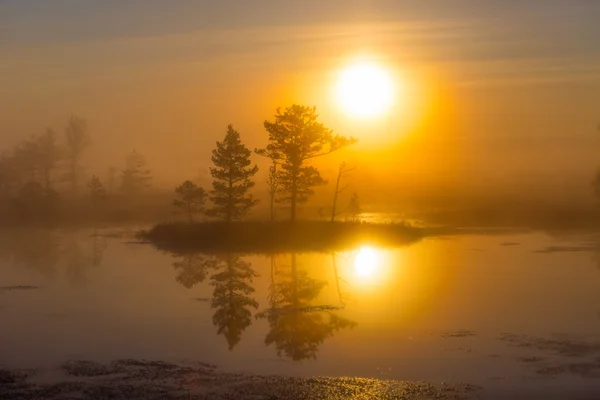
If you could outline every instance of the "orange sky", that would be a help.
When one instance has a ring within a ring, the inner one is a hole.
[[[307,2],[302,6],[264,0],[256,2],[154,1],[93,2],[57,1],[50,8],[45,2],[27,0],[0,5],[0,80],[0,143],[4,149],[50,125],[61,130],[71,112],[87,119],[95,142],[88,158],[90,172],[102,174],[108,165],[123,166],[124,156],[134,148],[146,155],[159,186],[205,174],[214,142],[223,136],[228,123],[233,123],[250,148],[265,146],[267,136],[261,123],[272,116],[276,107],[298,103],[318,106],[324,123],[342,134],[354,134],[362,140],[356,147],[328,159],[324,175],[330,178],[338,161],[347,160],[357,165],[362,176],[394,188],[403,181],[429,185],[440,182],[509,182],[540,175],[561,180],[592,173],[600,161],[597,125],[600,120],[600,49],[597,45],[600,5],[594,2],[549,0],[543,9],[514,3],[496,6],[461,0],[449,6],[447,2],[418,6],[411,2],[374,1],[366,5],[355,1]],[[354,56],[367,54],[404,78],[411,94],[384,119],[359,123],[340,113],[330,100],[336,72]]]

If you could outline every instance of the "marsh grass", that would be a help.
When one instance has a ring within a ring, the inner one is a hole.
[[[139,237],[152,243],[159,249],[178,253],[195,251],[209,253],[229,252],[246,253],[316,252],[341,251],[354,248],[364,244],[394,247],[405,245],[419,240],[427,234],[424,229],[414,227],[404,223],[381,224],[358,222],[343,222],[304,221],[295,223],[285,222],[207,222],[190,224],[186,223],[161,223],[148,230],[139,233]]]

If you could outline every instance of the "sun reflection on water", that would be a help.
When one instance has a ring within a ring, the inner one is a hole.
[[[378,286],[386,282],[389,274],[389,261],[385,250],[374,247],[363,245],[358,249],[351,253],[351,257],[348,265],[349,269],[348,271],[352,276],[353,286],[367,288],[367,287]]]
[[[357,275],[362,278],[367,278],[371,277],[376,274],[381,266],[381,259],[380,255],[378,251],[370,247],[363,246],[359,250],[354,260],[354,269]]]

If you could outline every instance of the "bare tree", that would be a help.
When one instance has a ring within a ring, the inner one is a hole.
[[[335,222],[335,217],[341,213],[337,213],[337,206],[339,194],[343,192],[350,185],[346,185],[340,188],[340,183],[344,175],[356,169],[354,168],[348,168],[346,163],[342,163],[339,168],[334,196],[332,211],[331,218],[331,222]]]
[[[350,199],[347,210],[351,217],[351,220],[354,222],[358,221],[358,217],[362,212],[357,192],[353,193]]]

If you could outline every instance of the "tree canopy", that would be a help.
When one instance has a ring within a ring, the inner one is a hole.
[[[258,171],[258,166],[251,166],[250,151],[241,141],[240,134],[229,124],[224,140],[216,143],[216,147],[212,153],[212,161],[215,166],[210,168],[210,172],[213,178],[213,188],[210,198],[214,206],[207,211],[208,215],[228,221],[238,220],[247,215],[257,202],[248,192],[255,184],[252,178]]]
[[[357,139],[334,135],[333,131],[319,122],[316,107],[309,107],[298,105],[293,105],[283,110],[277,109],[274,121],[265,121],[264,126],[269,134],[269,144],[263,149],[255,150],[257,154],[271,158],[273,162],[281,166],[277,172],[280,196],[279,201],[291,204],[291,221],[296,219],[297,204],[306,202],[314,192],[313,187],[326,183],[316,168],[304,164],[307,160],[325,155],[354,143]]]

